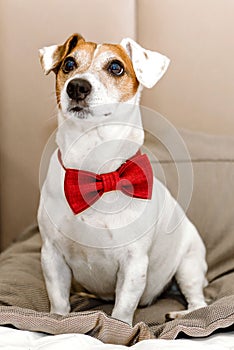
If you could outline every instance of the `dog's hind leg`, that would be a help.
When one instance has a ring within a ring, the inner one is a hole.
[[[70,311],[70,305],[69,300],[72,274],[70,269],[66,263],[62,255],[56,248],[56,247],[47,240],[42,244],[41,257],[42,267],[46,285],[48,295],[50,302],[50,312],[62,315],[67,315]]]
[[[205,253],[202,241],[201,244],[195,244],[195,246],[192,246],[182,260],[177,271],[175,277],[180,288],[187,301],[188,305],[187,310],[170,312],[166,316],[167,319],[172,319],[179,318],[194,310],[207,306],[203,293],[203,289],[207,284],[206,276],[207,266],[205,259]]]

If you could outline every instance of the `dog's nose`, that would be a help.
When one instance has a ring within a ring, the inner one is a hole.
[[[67,86],[67,93],[70,98],[74,100],[79,101],[83,100],[90,94],[92,87],[90,83],[86,80],[77,78],[70,81]]]

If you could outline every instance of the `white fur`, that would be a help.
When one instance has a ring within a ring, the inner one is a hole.
[[[186,216],[181,208],[162,184],[154,177],[152,200],[146,200],[130,198],[118,191],[107,192],[91,207],[78,215],[73,214],[66,201],[63,188],[64,171],[58,159],[56,151],[52,156],[47,175],[42,191],[38,216],[38,221],[43,242],[42,251],[42,265],[52,312],[64,315],[70,311],[69,296],[72,276],[92,293],[106,300],[116,300],[112,316],[132,324],[134,312],[138,304],[146,305],[152,302],[163,290],[174,274],[188,302],[188,310],[192,310],[206,305],[203,295],[203,288],[206,283],[205,275],[207,267],[205,260],[205,248],[196,229]],[[137,152],[144,140],[140,111],[138,105],[141,87],[128,103],[119,103],[118,91],[110,95],[98,78],[93,65],[86,72],[78,76],[89,80],[92,85],[92,92],[88,98],[89,108],[84,110],[84,115],[69,112],[69,99],[66,93],[67,81],[61,93],[61,101],[62,109],[59,113],[59,126],[56,140],[62,155],[63,162],[66,167],[81,169],[102,173],[114,170]],[[142,68],[143,73],[141,83],[146,86],[151,86],[165,70],[157,71],[153,80],[150,65],[145,62]],[[138,45],[127,39],[131,43],[135,62],[142,60],[142,53]],[[180,224],[174,224],[174,230],[167,232],[168,226],[173,227],[173,222],[178,223],[178,216],[181,216]],[[180,312],[170,313],[170,317],[178,317]],[[47,60],[47,71],[50,66]],[[157,59],[154,66],[158,66]]]
[[[165,73],[169,65],[170,61],[167,57],[157,52],[152,51],[144,49],[138,44],[133,40],[129,38],[126,38],[121,41],[121,45],[125,48],[129,55],[132,61],[135,72],[137,78],[144,87],[148,88],[152,88],[161,78]]]
[[[58,48],[58,45],[51,45],[53,46],[45,47],[39,50],[39,54],[41,59],[42,66],[45,74],[49,74],[53,67],[54,63],[54,55]]]

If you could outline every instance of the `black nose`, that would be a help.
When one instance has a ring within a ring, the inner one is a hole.
[[[77,78],[70,81],[67,86],[67,93],[70,98],[74,100],[79,101],[83,100],[90,94],[92,87],[90,83],[86,80]]]

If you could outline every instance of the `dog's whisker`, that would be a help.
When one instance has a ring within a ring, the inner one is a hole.
[[[47,117],[47,122],[53,120],[53,119],[57,119],[57,113],[53,114],[55,115],[51,115],[48,119]]]

